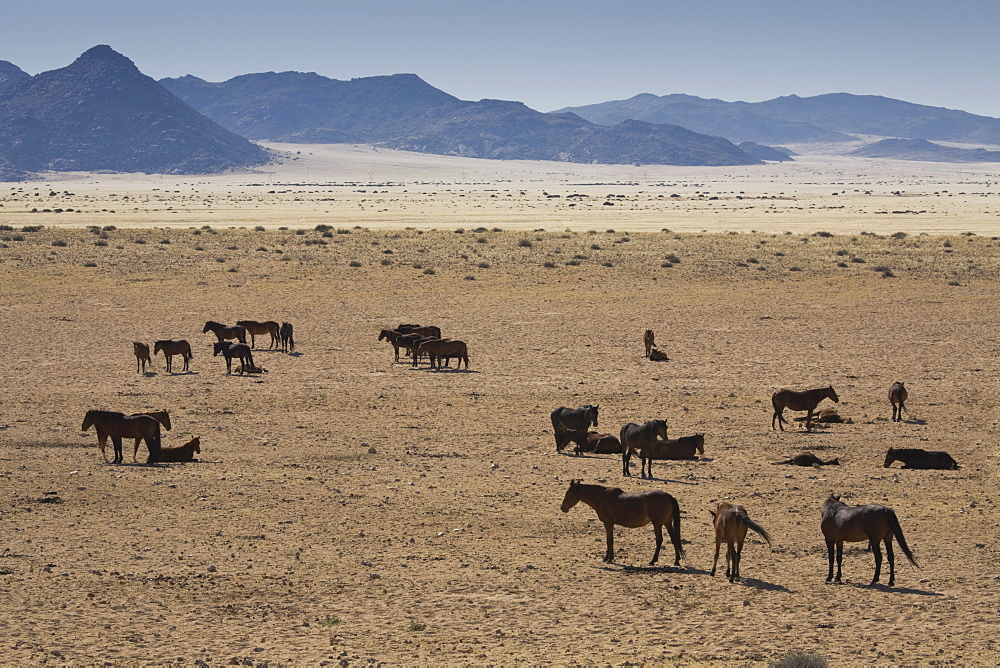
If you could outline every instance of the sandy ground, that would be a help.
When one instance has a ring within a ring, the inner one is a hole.
[[[318,224],[346,227],[445,229],[480,226],[513,229],[656,231],[663,229],[688,232],[707,230],[810,233],[819,230],[848,234],[861,232],[958,233],[996,234],[1000,229],[1000,163],[956,164],[857,159],[831,153],[844,147],[794,146],[802,153],[795,162],[724,168],[585,165],[551,162],[477,160],[374,149],[367,146],[268,144],[280,159],[256,172],[206,176],[172,176],[133,174],[47,174],[44,181],[0,185],[0,217],[15,225],[81,226],[92,225],[187,227],[194,225],[311,228]]]
[[[415,229],[201,229],[216,220],[202,215],[194,229],[152,229],[157,217],[107,216],[120,230],[68,228],[57,215],[22,214],[6,199],[0,251],[0,336],[5,343],[0,381],[0,661],[7,664],[432,665],[761,663],[799,652],[817,653],[837,665],[996,664],[1000,582],[997,513],[997,290],[1000,266],[997,238],[958,232],[995,220],[995,194],[948,210],[980,206],[976,224],[961,219],[950,236],[913,235],[919,216],[905,218],[910,235],[607,233],[632,218],[611,216],[589,232],[523,232],[499,209],[488,226],[465,222],[462,232]],[[664,417],[673,436],[705,432],[706,456],[697,462],[656,462],[653,479],[622,477],[620,457],[555,453],[548,412],[587,403],[600,405],[600,430],[616,433],[623,423]],[[895,587],[868,587],[874,561],[859,542],[846,549],[844,585],[827,585],[819,507],[831,491],[851,502],[892,505],[922,569],[899,560]],[[570,479],[674,494],[682,508],[683,568],[674,568],[668,550],[657,567],[646,567],[654,546],[651,528],[616,530],[616,563],[603,564],[604,532],[589,507],[558,510]],[[106,464],[80,420],[90,407],[130,412],[163,407],[173,415],[165,446],[202,436],[200,462],[152,466]],[[298,346],[293,356],[259,346],[254,355],[268,374],[228,377],[201,327],[209,319],[231,323],[244,318],[293,322]],[[377,331],[404,321],[434,324],[470,345],[471,370],[438,372],[396,363]],[[708,512],[721,498],[739,502],[774,536],[774,550],[751,536],[744,552],[742,583],[709,576],[714,546]],[[773,389],[829,385],[840,393],[840,413],[854,421],[811,432],[771,432],[769,398]],[[185,337],[196,350],[190,373],[167,374],[160,356],[151,372],[136,374],[130,342]],[[882,468],[888,446],[948,450],[963,466],[954,472]],[[805,450],[840,459],[843,466],[818,469],[770,465]],[[899,379],[911,392],[905,421],[890,424],[886,389]],[[640,336],[652,327],[669,362],[645,361]],[[832,220],[819,213],[800,224],[833,230]],[[42,231],[21,231],[25,220],[47,225]]]

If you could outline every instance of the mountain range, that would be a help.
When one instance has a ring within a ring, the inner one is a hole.
[[[1000,144],[1000,119],[976,115],[962,111],[916,104],[880,96],[834,93],[809,97],[791,95],[756,103],[734,102],[677,94],[661,96],[641,94],[628,99],[560,109],[553,113],[574,113],[595,123],[610,125],[629,119],[658,123],[675,123],[699,132],[723,136],[735,142],[749,141],[767,144],[854,141],[852,134],[948,141],[975,144]]]
[[[922,139],[904,139],[890,138],[869,144],[853,151],[849,154],[862,157],[900,159],[907,160],[957,162],[1000,162],[1000,151],[989,151],[983,148],[967,149],[945,146]]]

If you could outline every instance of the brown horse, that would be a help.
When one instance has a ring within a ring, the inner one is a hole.
[[[882,556],[879,543],[884,541],[890,572],[888,586],[894,586],[894,554],[891,541],[895,537],[908,560],[915,566],[919,567],[906,542],[895,512],[890,508],[879,505],[849,506],[840,501],[840,497],[832,495],[823,503],[821,528],[825,539],[828,552],[829,568],[826,582],[840,582],[844,542],[858,542],[867,540],[875,558],[875,572],[870,586],[874,586],[880,579]],[[835,578],[833,571],[835,549],[836,551],[837,572]]]
[[[854,424],[851,418],[844,419],[839,413],[837,409],[833,408],[824,408],[814,415],[812,421],[814,423],[831,423]],[[805,422],[807,415],[793,418],[794,421],[801,422]]]
[[[283,352],[294,352],[295,347],[293,335],[293,327],[291,323],[283,322],[279,330],[279,335],[281,342]]]
[[[680,566],[680,558],[683,553],[680,532],[680,512],[678,502],[668,493],[658,490],[636,493],[625,493],[622,489],[598,485],[584,484],[579,480],[572,480],[561,505],[562,512],[567,512],[581,500],[596,511],[599,519],[605,525],[607,549],[603,562],[612,563],[614,559],[614,525],[637,528],[653,523],[656,545],[654,554],[648,565],[654,565],[657,561],[663,541],[662,528],[666,526],[675,550],[675,566]]]
[[[828,461],[824,461],[817,456],[810,452],[806,452],[795,456],[787,460],[779,462],[772,462],[773,465],[790,465],[818,467],[828,465],[840,465],[839,458],[835,458]]]
[[[166,462],[189,462],[193,461],[194,454],[201,452],[200,447],[200,437],[196,436],[184,445],[171,448],[162,447],[157,461]]]
[[[903,468],[914,469],[942,469],[947,470],[958,469],[959,465],[951,455],[943,451],[931,451],[915,448],[889,448],[883,466],[887,468],[895,461],[903,462]]]
[[[149,346],[144,343],[138,342],[133,342],[133,351],[137,361],[137,373],[140,372],[140,363],[141,363],[141,372],[144,373],[147,361],[152,368]]]
[[[713,518],[716,535],[716,546],[711,575],[715,577],[721,544],[724,540],[727,544],[726,563],[726,575],[731,583],[740,578],[740,565],[743,546],[748,529],[752,529],[762,537],[771,546],[771,540],[767,531],[758,524],[749,518],[744,507],[723,501],[719,503],[716,511],[709,511]]]
[[[245,370],[256,367],[253,360],[251,348],[246,343],[233,343],[229,341],[219,341],[214,344],[213,351],[213,357],[222,354],[225,358],[227,370],[227,374],[232,374],[232,359],[235,357],[240,360],[239,372],[242,376]]]
[[[280,344],[280,325],[274,321],[267,321],[261,322],[250,320],[239,320],[236,325],[244,328],[251,338],[250,348],[255,348],[255,335],[270,335],[271,339],[269,347],[277,348]]]
[[[888,392],[888,396],[889,400],[892,405],[892,421],[901,421],[902,410],[906,410],[904,402],[909,397],[903,383],[898,381],[893,383]]]
[[[695,434],[676,439],[656,440],[649,444],[637,449],[637,453],[641,461],[641,476],[645,477],[647,472],[652,479],[651,467],[653,459],[668,460],[698,460],[697,453],[704,455],[704,434]]]
[[[158,421],[165,430],[170,431],[171,425],[169,413],[166,409],[160,409],[158,410],[133,413],[132,416],[145,415],[152,417]],[[142,439],[137,437],[134,444],[133,462],[137,462],[137,453]],[[104,443],[101,443],[102,455],[104,455]]]
[[[572,430],[563,433],[568,441],[575,442],[577,446],[574,451],[576,455],[585,452],[592,452],[596,454],[620,454],[622,451],[622,446],[618,438],[610,434],[602,434],[595,431],[582,431]]]
[[[190,361],[193,357],[190,344],[185,340],[161,340],[154,343],[154,355],[162,351],[166,360],[166,371],[172,374],[172,357],[175,355],[181,355],[184,361],[183,366],[183,371],[188,371]]]
[[[236,340],[242,343],[246,343],[246,329],[240,325],[229,327],[214,321],[207,321],[203,329],[203,333],[211,331],[216,335],[218,341],[229,340]]]
[[[399,363],[399,350],[404,344],[399,341],[403,334],[396,330],[392,330],[382,329],[379,334],[378,341],[385,340],[394,347],[395,356],[394,361]]]
[[[414,363],[421,354],[427,354],[432,368],[441,369],[441,358],[449,359],[454,356],[457,360],[456,369],[460,369],[463,360],[468,371],[469,361],[466,342],[456,340],[442,340],[436,339],[422,342],[414,349]]]
[[[149,463],[155,463],[160,451],[160,422],[148,415],[129,416],[118,412],[91,410],[86,413],[81,429],[86,432],[91,426],[95,427],[103,456],[106,445],[106,440],[110,435],[114,447],[115,457],[112,463],[119,464],[123,462],[122,438],[135,438],[145,440],[149,453]]]
[[[647,329],[644,333],[643,340],[645,351],[645,357],[648,358],[650,357],[652,349],[656,347],[655,340],[655,336],[653,330]]]
[[[623,475],[630,476],[630,461],[633,454],[650,445],[658,439],[667,440],[667,425],[665,420],[657,419],[648,421],[641,425],[634,423],[628,423],[621,428],[619,436],[622,445]]]
[[[772,431],[775,427],[775,420],[777,420],[779,428],[784,431],[782,423],[788,423],[783,417],[782,413],[785,408],[795,411],[807,410],[806,423],[806,431],[811,431],[811,421],[813,412],[820,401],[827,397],[838,404],[839,399],[832,386],[824,388],[819,388],[802,391],[783,389],[776,391],[772,396],[772,403],[774,410],[772,418]]]

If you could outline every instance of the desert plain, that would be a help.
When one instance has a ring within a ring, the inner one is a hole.
[[[1000,518],[996,512],[1000,167],[810,157],[789,164],[734,168],[635,167],[479,161],[349,147],[273,146],[281,163],[252,173],[206,177],[71,173],[0,189],[0,335],[0,662],[10,665],[756,665],[813,654],[835,665],[995,665],[1000,657]],[[624,423],[665,418],[671,437],[704,432],[706,453],[697,461],[655,461],[652,478],[624,477],[619,456],[556,452],[549,412],[585,404],[600,405],[599,431],[616,434]],[[894,507],[920,569],[897,556],[895,586],[869,586],[874,559],[861,542],[845,548],[843,584],[828,584],[819,506],[833,492],[849,503]],[[572,479],[636,491],[665,490],[679,500],[685,555],[675,568],[669,543],[654,567],[652,528],[615,530],[616,561],[604,564],[604,529],[585,505],[559,512]],[[90,408],[128,412],[167,408],[173,422],[162,443],[172,447],[200,435],[203,450],[193,463],[146,466],[144,445],[137,463],[107,464],[81,419]],[[295,353],[283,353],[258,336],[253,356],[268,373],[228,376],[202,325],[242,319],[286,321],[295,325]],[[398,363],[378,331],[405,322],[433,325],[470,346],[468,371]],[[715,543],[708,512],[724,499],[739,503],[773,535],[772,549],[751,533],[737,583],[710,574]],[[772,431],[770,397],[775,389],[834,386],[846,424]],[[162,356],[138,374],[131,343],[186,338],[195,351],[189,372],[166,373]],[[889,446],[947,450],[962,467],[950,471],[883,468]],[[903,421],[892,423],[886,392],[893,381],[904,381],[910,395]],[[806,451],[842,462],[822,469],[772,465]],[[652,328],[668,362],[644,359],[643,330]]]

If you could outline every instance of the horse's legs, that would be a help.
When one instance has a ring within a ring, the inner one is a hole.
[[[727,546],[726,561],[727,565],[726,576],[731,583],[735,580],[737,572],[737,554],[734,539],[727,538]]]
[[[623,445],[622,451],[623,471],[623,476],[630,476],[629,466],[631,455],[631,449],[628,445]]]
[[[717,564],[720,552],[720,549],[722,541],[722,537],[716,533],[716,542],[715,553],[713,561],[713,565],[711,573],[711,576],[715,576],[717,568]]]
[[[892,545],[892,534],[888,533],[884,539],[887,558],[890,572],[888,584],[890,587],[894,585],[894,553]]]
[[[828,559],[829,567],[826,582],[829,583],[833,580],[834,558],[835,560],[835,546],[834,541],[830,539],[826,539],[826,543],[828,554]]]
[[[805,424],[806,430],[807,432],[811,431],[811,422],[813,415],[813,409],[808,409]]]
[[[744,537],[737,536],[735,544],[734,555],[734,566],[731,581],[741,578],[740,572],[740,568],[742,556],[742,551],[744,544]]]
[[[614,540],[614,535],[613,531],[614,527],[613,523],[605,523],[606,535],[606,543],[607,547],[605,556],[603,560],[606,563],[613,563],[614,557],[614,550],[613,546]]]
[[[882,558],[882,553],[880,547],[880,539],[869,539],[869,546],[874,555],[875,561],[875,570],[873,579],[869,586],[874,586],[879,580],[881,572]]]
[[[133,457],[133,462],[137,462],[137,453],[140,446],[141,437],[136,437],[135,439]]]
[[[123,458],[122,437],[117,435],[112,434],[111,437],[114,448],[115,456],[113,463],[116,464],[120,464],[123,462]]]
[[[836,546],[837,570],[835,581],[839,583],[841,582],[842,572],[843,546],[843,541],[837,541]]]
[[[654,532],[656,545],[653,557],[649,563],[650,566],[654,565],[657,561],[662,545],[663,540],[662,525],[654,523]]]
[[[784,430],[782,423],[785,422],[782,415],[783,408],[776,408],[772,417],[772,430],[774,429],[775,419],[777,419],[777,424],[781,431],[785,431]]]
[[[98,435],[99,444],[102,456],[105,462],[105,463],[109,463],[106,455],[107,435],[106,433],[102,434],[99,430]]]

